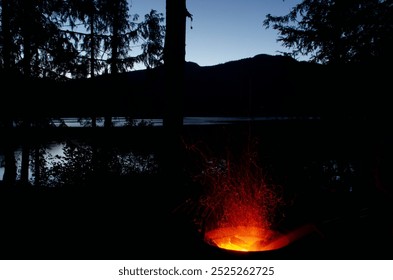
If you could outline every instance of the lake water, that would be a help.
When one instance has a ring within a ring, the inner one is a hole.
[[[277,121],[296,120],[301,118],[283,117],[252,117],[254,118],[246,117],[184,117],[183,122],[184,126],[201,125],[210,125],[225,124],[242,123],[246,124],[252,122]],[[71,127],[83,127],[84,125],[88,125],[89,119],[68,118],[64,118],[60,120],[54,120],[54,125],[59,126],[62,124]],[[52,156],[64,156],[64,143],[53,143],[46,146],[46,153]],[[162,119],[133,119],[133,125],[141,125],[162,126],[163,122]],[[114,127],[120,127],[127,124],[127,119],[123,118],[113,118],[112,121]],[[4,173],[3,161],[5,157],[0,153],[0,181],[3,177]],[[17,161],[17,168],[20,169],[21,155],[21,150],[17,149],[15,152],[15,157]],[[97,126],[103,126],[104,123],[103,118],[97,118]],[[300,120],[315,120],[316,118],[309,117],[311,118],[303,118]]]
[[[236,122],[264,121],[283,120],[281,121],[290,120],[301,119],[301,118],[289,117],[283,116],[275,116],[271,117],[183,117],[183,123],[185,126],[192,125],[207,125],[226,124],[230,124]],[[143,122],[153,126],[162,126],[164,120],[160,119],[134,119],[135,124],[137,125]],[[80,120],[77,118],[62,118],[65,124],[70,127],[80,127],[84,122],[89,120]],[[112,118],[113,126],[117,127],[125,125],[127,121],[124,117]],[[97,122],[97,126],[104,126],[103,118],[99,118]],[[308,117],[301,120],[313,120],[318,119],[314,117]],[[55,125],[60,125],[60,121],[54,121]]]

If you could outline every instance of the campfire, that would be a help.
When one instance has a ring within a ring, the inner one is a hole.
[[[289,240],[286,236],[270,230],[262,228],[249,226],[234,226],[232,227],[223,227],[212,230],[205,233],[205,240],[207,243],[220,248],[228,250],[241,251],[265,251],[279,249],[289,244]]]
[[[262,167],[258,165],[256,154],[248,150],[237,160],[229,155],[225,159],[210,157],[198,150],[202,154],[203,164],[202,172],[195,177],[205,189],[198,202],[198,212],[196,220],[204,235],[204,240],[209,244],[226,250],[247,251],[263,251],[279,249],[289,244],[290,240],[283,234],[273,229],[276,221],[280,218],[282,208],[285,204],[282,194],[282,188],[268,181]]]

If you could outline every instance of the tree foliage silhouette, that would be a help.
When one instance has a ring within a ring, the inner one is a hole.
[[[145,15],[145,21],[141,23],[139,27],[140,31],[140,35],[144,41],[141,46],[143,51],[139,58],[141,62],[143,62],[146,68],[149,69],[162,65],[163,59],[163,45],[165,34],[165,27],[161,24],[164,20],[163,14],[159,13],[155,10],[151,10],[151,12]]]
[[[2,65],[5,57],[8,60],[6,64],[10,64],[15,67],[26,76],[45,78],[55,78],[63,75],[70,62],[75,58],[75,54],[69,41],[61,31],[61,18],[56,15],[61,14],[64,4],[62,1],[37,1],[18,0],[14,1],[5,1],[2,5],[2,15],[7,15],[6,20],[2,21],[2,41],[7,37],[7,43],[2,45]]]
[[[292,8],[288,15],[278,16],[267,15],[263,23],[266,28],[272,28],[278,31],[279,35],[278,40],[285,47],[292,50],[286,54],[294,57],[303,56],[308,56],[311,61],[324,64],[341,63],[354,63],[368,61],[392,60],[393,36],[393,3],[389,0],[351,0],[347,1],[331,0],[305,0]]]
[[[19,73],[21,78],[34,85],[36,80],[63,80],[92,77],[105,72],[117,73],[132,70],[136,63],[143,63],[152,68],[162,63],[163,33],[162,14],[153,11],[148,14],[145,21],[137,23],[138,15],[130,16],[128,0],[109,1],[105,0],[69,0],[65,1],[55,0],[0,0],[0,6],[1,10],[0,59],[1,78],[11,86],[15,86],[13,76],[9,73]],[[24,127],[41,126],[46,119],[36,119],[31,116],[24,116],[20,119],[4,114],[0,120],[0,125],[12,129],[16,124]],[[27,182],[29,173],[30,143],[24,142],[22,157],[21,179]],[[10,145],[7,149],[7,180],[13,183],[15,176],[15,168],[14,149]],[[143,40],[141,52],[133,55],[132,50],[140,40]],[[41,169],[36,166],[35,178],[39,181]],[[39,146],[36,146],[35,162],[39,163]],[[96,123],[95,116],[92,116],[92,126]]]
[[[2,18],[0,39],[1,43],[1,68],[7,68],[11,66],[27,76],[43,78],[59,79],[78,78],[93,76],[98,73],[102,73],[106,69],[112,72],[132,70],[136,63],[145,62],[149,52],[159,53],[159,51],[152,48],[142,48],[140,53],[131,55],[133,49],[140,40],[144,40],[143,47],[148,42],[162,48],[163,44],[163,38],[162,33],[164,29],[162,22],[162,14],[152,11],[146,15],[145,21],[137,22],[140,16],[130,14],[128,1],[124,0],[111,1],[103,0],[69,0],[65,1],[33,0],[2,0],[0,5]],[[149,64],[156,66],[163,60],[161,56],[150,56],[156,58]]]

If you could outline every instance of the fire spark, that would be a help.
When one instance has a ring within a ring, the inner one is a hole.
[[[200,198],[198,202],[200,211],[197,218],[204,233],[204,239],[208,244],[229,250],[244,251],[264,251],[277,249],[287,245],[289,241],[286,237],[271,229],[279,214],[280,208],[285,204],[281,191],[281,187],[270,183],[262,169],[257,163],[256,154],[249,149],[237,160],[230,156],[225,159],[215,158],[203,155],[204,169],[198,178],[205,189],[205,193]]]

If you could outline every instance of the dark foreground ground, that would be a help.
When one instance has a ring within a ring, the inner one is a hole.
[[[160,174],[117,177],[98,176],[82,188],[77,186],[48,189],[29,186],[0,187],[0,259],[393,259],[393,204],[389,179],[382,182],[372,176],[375,165],[376,150],[382,149],[383,157],[377,157],[376,163],[387,161],[381,170],[390,164],[390,151],[384,143],[389,142],[384,133],[370,135],[370,127],[309,126],[301,128],[292,125],[278,128],[254,126],[235,130],[219,127],[196,127],[187,132],[186,141],[196,143],[202,140],[219,150],[229,146],[236,150],[250,132],[258,136],[258,151],[274,172],[274,176],[289,189],[293,200],[279,228],[284,234],[305,225],[312,225],[315,229],[282,249],[265,252],[242,253],[227,251],[208,245],[194,223],[186,202],[193,193],[193,184],[186,178],[181,186],[172,185]],[[315,177],[318,173],[307,169],[316,162],[325,163],[332,160],[351,161],[358,163],[358,172],[351,183],[352,189],[338,189],[324,185],[322,181]]]
[[[282,232],[288,232],[304,225],[314,224],[315,229],[290,245],[276,251],[245,253],[230,252],[206,244],[189,217],[168,207],[163,197],[149,192],[143,194],[121,189],[107,193],[59,192],[31,193],[27,192],[2,195],[1,212],[1,259],[238,259],[392,259],[393,240],[391,206],[384,197],[368,197],[367,201],[359,202],[357,197],[337,196],[322,200],[317,200],[311,205],[293,212],[291,219],[291,226],[284,228]],[[144,186],[149,181],[159,186],[159,182],[153,182],[149,179],[138,182]],[[307,221],[304,217],[319,216],[320,218]],[[136,187],[129,185],[122,188],[131,188]]]

